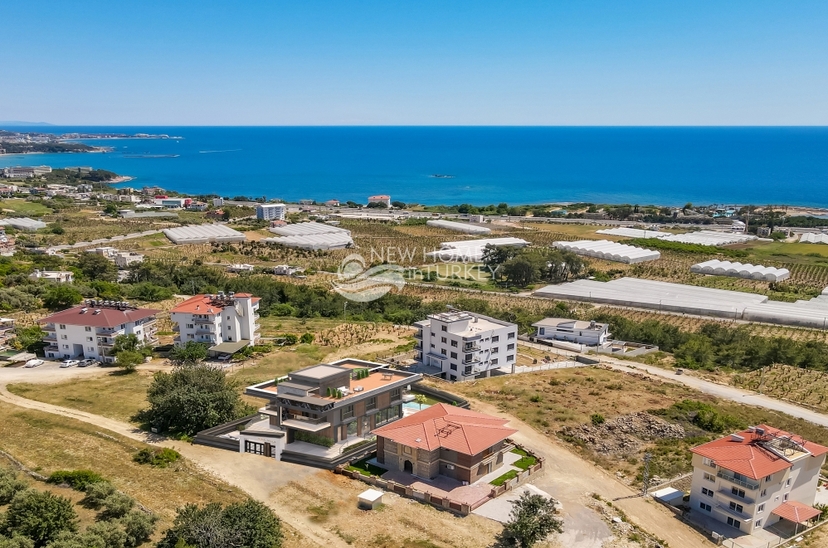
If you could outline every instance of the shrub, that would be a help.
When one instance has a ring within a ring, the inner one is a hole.
[[[260,502],[249,499],[242,503],[234,503],[224,508],[218,503],[209,504],[202,508],[191,504],[179,509],[173,527],[166,531],[161,541],[157,544],[157,548],[180,548],[188,546],[203,547],[219,547],[242,546],[249,548],[277,548],[281,546],[282,536],[280,521],[270,510]],[[210,540],[205,539],[205,531],[210,531]]]
[[[116,491],[107,497],[103,502],[104,511],[103,514],[106,519],[116,519],[125,516],[135,506],[136,502],[133,498],[128,495]]]
[[[165,467],[181,458],[181,454],[172,449],[168,448],[155,449],[151,448],[144,448],[135,454],[133,458],[134,461],[140,464],[149,464],[155,467]]]
[[[126,535],[125,548],[134,548],[148,541],[154,532],[156,523],[158,519],[155,515],[140,511],[134,510],[122,517],[120,522],[124,529]]]
[[[510,520],[505,524],[504,533],[507,538],[513,539],[515,543],[522,548],[530,548],[553,532],[561,533],[563,529],[563,522],[556,516],[555,501],[536,494],[524,492],[519,499],[512,502],[512,509],[510,513]]]
[[[0,468],[0,505],[9,504],[17,493],[26,489],[27,485],[25,482],[19,479],[14,471],[9,469]]]
[[[314,335],[311,333],[303,333],[299,339],[300,344],[309,344],[313,343],[314,339]]]
[[[85,491],[90,484],[105,481],[100,475],[90,470],[78,470],[70,471],[62,470],[52,473],[48,478],[46,483],[55,484],[66,484],[78,491]]]
[[[314,444],[319,445],[326,447],[330,447],[334,445],[334,440],[330,438],[306,432],[296,431],[295,434],[295,439],[301,441]]]
[[[10,538],[0,537],[0,548],[34,548],[34,542],[30,539],[26,537],[19,535],[15,535]]]
[[[109,481],[99,481],[88,485],[85,490],[86,494],[81,503],[85,506],[96,509],[100,509],[103,505],[105,500],[110,496],[116,492],[115,488]]]
[[[6,528],[8,532],[20,534],[33,540],[36,546],[43,546],[63,531],[77,531],[77,516],[70,499],[45,492],[28,489],[17,494],[12,501],[6,514]]]
[[[604,423],[605,422],[605,418],[603,415],[599,414],[595,413],[597,414],[592,414],[590,418],[593,425],[597,426]]]

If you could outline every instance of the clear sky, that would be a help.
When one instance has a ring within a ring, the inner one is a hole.
[[[6,0],[0,9],[0,120],[44,121],[56,124],[109,125],[828,125],[828,1],[684,0],[433,1],[259,0],[225,1],[144,0]]]

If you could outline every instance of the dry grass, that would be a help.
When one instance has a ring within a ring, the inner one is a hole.
[[[777,399],[789,401],[824,412],[828,412],[828,372],[802,369],[785,365],[778,364],[745,373],[734,375],[731,380],[735,386],[759,392]]]

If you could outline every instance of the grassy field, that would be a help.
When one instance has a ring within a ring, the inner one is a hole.
[[[674,403],[687,399],[712,404],[718,412],[746,425],[764,423],[797,433],[817,443],[828,443],[828,431],[811,423],[774,412],[713,398],[679,384],[665,382],[657,378],[596,368],[570,370],[560,370],[500,377],[466,383],[457,383],[448,388],[444,383],[438,384],[441,388],[497,405],[499,409],[519,418],[547,436],[568,439],[564,432],[568,428],[593,423],[593,415],[598,414],[606,421],[635,413],[669,409]],[[668,478],[690,470],[689,447],[719,435],[704,431],[692,424],[681,422],[686,432],[685,440],[642,441],[638,449],[626,451],[620,456],[607,455],[588,445],[572,442],[573,449],[610,471],[622,473],[630,483],[637,483],[644,452],[649,451],[655,456],[651,466],[652,474]]]
[[[38,203],[29,202],[22,199],[9,199],[5,200],[0,200],[0,209],[4,210],[8,210],[20,215],[39,217],[45,215],[52,213],[52,209],[49,208]]]

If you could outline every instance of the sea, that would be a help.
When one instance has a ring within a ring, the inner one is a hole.
[[[577,202],[673,205],[731,204],[828,206],[828,127],[111,127],[79,127],[45,126],[7,129],[56,133],[79,132],[104,132],[166,134],[180,139],[128,139],[83,141],[93,145],[112,147],[112,152],[91,154],[0,155],[0,167],[16,165],[89,166],[136,178],[128,186],[156,186],[191,194],[261,197],[295,202],[304,199],[366,202],[368,195],[389,194],[393,200],[428,205],[449,204],[529,204]]]

